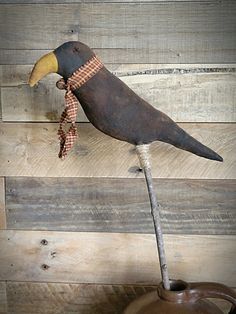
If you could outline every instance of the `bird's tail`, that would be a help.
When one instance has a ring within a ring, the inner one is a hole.
[[[201,143],[197,140],[191,136],[176,124],[174,122],[175,126],[172,130],[172,134],[168,134],[168,138],[164,140],[166,141],[164,142],[168,142],[176,147],[190,152],[196,155],[209,159],[223,162],[223,158],[211,149]]]

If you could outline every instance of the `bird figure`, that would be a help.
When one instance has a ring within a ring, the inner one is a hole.
[[[83,85],[73,91],[73,93],[79,101],[89,121],[98,129],[104,133],[114,138],[136,145],[148,144],[154,141],[160,141],[168,143],[176,147],[190,152],[196,155],[210,159],[219,161],[223,161],[222,157],[212,150],[199,142],[181,128],[170,118],[162,112],[156,109],[140,97],[123,82],[103,66],[100,70]],[[62,76],[66,82],[71,77],[76,70],[82,67],[95,56],[94,52],[86,45],[77,41],[71,41],[63,44],[52,52],[42,57],[36,64],[31,74],[29,81],[30,86],[33,86],[43,77],[50,73],[55,72]]]
[[[61,142],[61,149],[58,157],[65,157],[68,150],[72,147],[77,131],[75,124],[77,107],[76,106],[77,98],[89,120],[97,129],[112,137],[135,145],[141,166],[144,172],[148,190],[159,258],[163,285],[166,290],[170,290],[170,285],[164,247],[163,235],[161,229],[160,213],[159,206],[153,186],[148,150],[151,143],[155,141],[160,141],[168,143],[176,147],[190,152],[196,155],[209,159],[223,162],[223,158],[211,149],[202,144],[191,136],[181,128],[170,118],[162,112],[156,109],[140,97],[118,78],[108,71],[88,46],[80,42],[75,41],[67,42],[38,60],[33,69],[29,79],[30,86],[34,86],[37,82],[49,73],[57,73],[63,77],[58,83],[56,87],[66,89],[66,108],[62,115],[60,123],[59,134]],[[71,122],[72,126],[67,132],[62,129],[66,122]]]

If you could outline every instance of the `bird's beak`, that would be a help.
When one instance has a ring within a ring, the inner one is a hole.
[[[31,87],[32,87],[40,80],[48,74],[51,73],[57,73],[58,69],[58,62],[56,56],[53,52],[50,52],[39,59],[34,66],[33,70],[32,71],[28,82]]]

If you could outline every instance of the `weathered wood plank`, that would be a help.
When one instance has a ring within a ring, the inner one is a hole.
[[[65,92],[57,89],[55,84],[59,77],[58,75],[53,75],[48,80],[47,78],[41,81],[37,86],[32,89],[27,83],[30,71],[27,65],[28,70],[26,75],[24,77],[24,83],[14,86],[1,88],[1,99],[3,115],[3,121],[59,121],[61,113],[64,109],[65,102],[64,99]],[[12,77],[12,83],[17,80],[18,74],[22,79],[22,71],[20,74],[17,70],[21,71],[22,66],[17,66],[16,70],[14,74],[10,71],[7,77]],[[78,114],[78,121],[83,122],[89,122],[81,108]]]
[[[0,167],[0,175],[5,176],[70,177],[143,177],[143,174],[136,169],[139,164],[137,156],[132,145],[110,138],[86,123],[78,125],[79,133],[79,138],[77,143],[65,161],[59,160],[57,156],[59,147],[57,136],[58,125],[45,123],[41,124],[37,123],[19,123],[15,124],[11,123],[2,123],[0,126],[0,158],[1,162]],[[178,149],[164,143],[153,143],[151,150],[153,169],[153,176],[160,178],[224,179],[236,179],[235,162],[236,151],[235,138],[236,134],[235,129],[235,124],[203,124],[180,124],[186,131],[222,155],[225,161],[220,163],[201,158],[187,152]]]
[[[6,227],[6,220],[5,203],[5,183],[4,178],[0,177],[0,229],[5,229]]]
[[[2,110],[1,97],[1,87],[0,89],[0,124],[2,121]],[[1,76],[1,69],[0,71],[0,78]]]
[[[39,4],[37,3],[44,4],[56,4],[75,3],[98,3],[102,1],[100,0],[0,0],[0,4]],[[213,4],[217,3],[218,0],[142,0],[143,3],[147,2],[148,3],[164,2],[173,3],[180,1],[183,2],[192,2],[196,1],[197,2],[201,2],[209,4]],[[129,3],[129,2],[133,3],[140,2],[137,0],[104,0],[101,2],[106,3]]]
[[[19,64],[18,65],[32,64],[36,62],[38,58],[44,54],[49,52],[49,50],[36,50],[24,49],[18,50],[0,49],[0,64],[11,65]]]
[[[186,2],[143,4],[129,3],[125,4],[109,3],[54,4],[14,5],[2,5],[0,19],[3,36],[0,48],[5,49],[53,49],[64,41],[79,39],[94,48],[101,49],[107,49],[102,53],[106,56],[112,54],[111,48],[117,50],[118,55],[123,53],[122,57],[126,62],[149,63],[198,63],[215,62],[220,63],[235,62],[236,41],[235,36],[235,20],[236,6],[234,1],[217,2],[213,5],[201,2]],[[107,56],[104,61],[107,62]]]
[[[156,249],[155,236],[142,234],[106,233],[87,233],[44,231],[25,231],[1,230],[0,235],[0,244],[2,253],[0,257],[0,280],[55,282],[91,283],[116,284],[131,284],[135,283],[144,284],[153,284],[160,281],[160,277]],[[179,235],[165,235],[165,241],[170,277],[181,278],[188,281],[216,281],[224,283],[230,286],[235,286],[236,271],[235,266],[236,253],[235,248],[235,236]]]
[[[140,75],[144,75],[149,74],[149,75],[164,74],[181,74],[192,73],[196,74],[201,73],[229,73],[234,74],[236,71],[236,64],[232,63],[224,64],[161,64],[134,64],[136,63],[126,64],[113,63],[105,65],[111,72],[119,77]],[[33,64],[26,64],[22,65],[16,64],[9,65],[0,64],[0,87],[6,87],[19,86],[27,84],[30,73],[33,67]],[[53,83],[60,77],[56,74],[50,74],[44,79],[48,84]],[[44,54],[42,51],[40,56]]]
[[[143,64],[155,64],[158,62],[157,57],[155,51],[143,51],[140,49],[110,49],[102,48],[104,49],[92,48],[95,52],[106,65],[113,64]],[[0,65],[29,65],[33,64],[43,55],[51,51],[52,50],[44,49],[37,50],[25,49],[14,50],[10,49],[0,49]],[[168,60],[163,57],[159,64],[173,64],[171,63],[179,64],[179,62],[183,62],[180,64],[185,64],[189,60]],[[204,60],[206,59],[197,62],[202,63],[206,64],[212,60]],[[228,62],[220,59],[221,64],[226,65],[230,62]],[[198,61],[194,61],[194,57],[192,57],[191,64],[193,64]],[[232,55],[232,64],[235,65],[234,60]]]
[[[121,232],[144,233],[154,233],[151,212],[144,179],[90,178],[43,178],[9,177],[6,180],[6,199],[7,225],[9,229],[20,229],[72,231]],[[155,179],[154,183],[161,206],[162,212],[162,228],[165,233],[176,234],[236,234],[236,180],[193,180]]]
[[[9,313],[7,311],[7,302],[6,287],[6,283],[4,282],[0,282],[0,314],[5,314]]]
[[[135,299],[142,295],[156,289],[155,286],[131,285],[107,285],[85,284],[73,284],[51,283],[8,282],[7,285],[9,313],[20,314],[26,313],[43,314],[53,314],[57,313],[72,314],[122,314],[125,307]],[[216,300],[211,300],[214,302],[223,310],[225,314],[228,314],[230,306],[229,303]]]
[[[19,283],[12,282],[8,282],[7,287],[8,294],[9,312],[16,314],[20,313],[49,314],[61,313],[70,314],[121,314],[126,306],[136,298],[154,288],[150,286],[116,285],[102,285],[80,284],[36,283],[27,283],[23,282]]]
[[[177,122],[236,122],[235,102],[236,96],[236,68],[219,68],[209,67],[203,68],[191,65],[179,66],[162,67],[155,65],[137,66],[131,65],[121,68],[111,65],[110,68],[114,68],[118,76],[139,95],[150,103],[155,107],[169,115]],[[33,89],[28,86],[27,82],[32,66],[2,66],[1,98],[3,115],[3,121],[58,121],[64,105],[64,92],[60,91],[55,87],[55,83],[58,79],[58,75],[51,75],[43,80]],[[88,121],[82,109],[78,115],[78,121],[82,122]]]

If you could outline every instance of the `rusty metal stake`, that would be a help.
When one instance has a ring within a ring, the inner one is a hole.
[[[152,176],[151,171],[151,167],[149,155],[149,144],[144,144],[142,145],[137,145],[136,148],[140,163],[141,167],[144,172],[148,190],[151,207],[151,212],[153,220],[155,232],[159,258],[161,273],[163,285],[166,290],[170,290],[170,285],[167,265],[164,244],[163,236],[161,228],[160,211],[155,192],[154,192]]]

